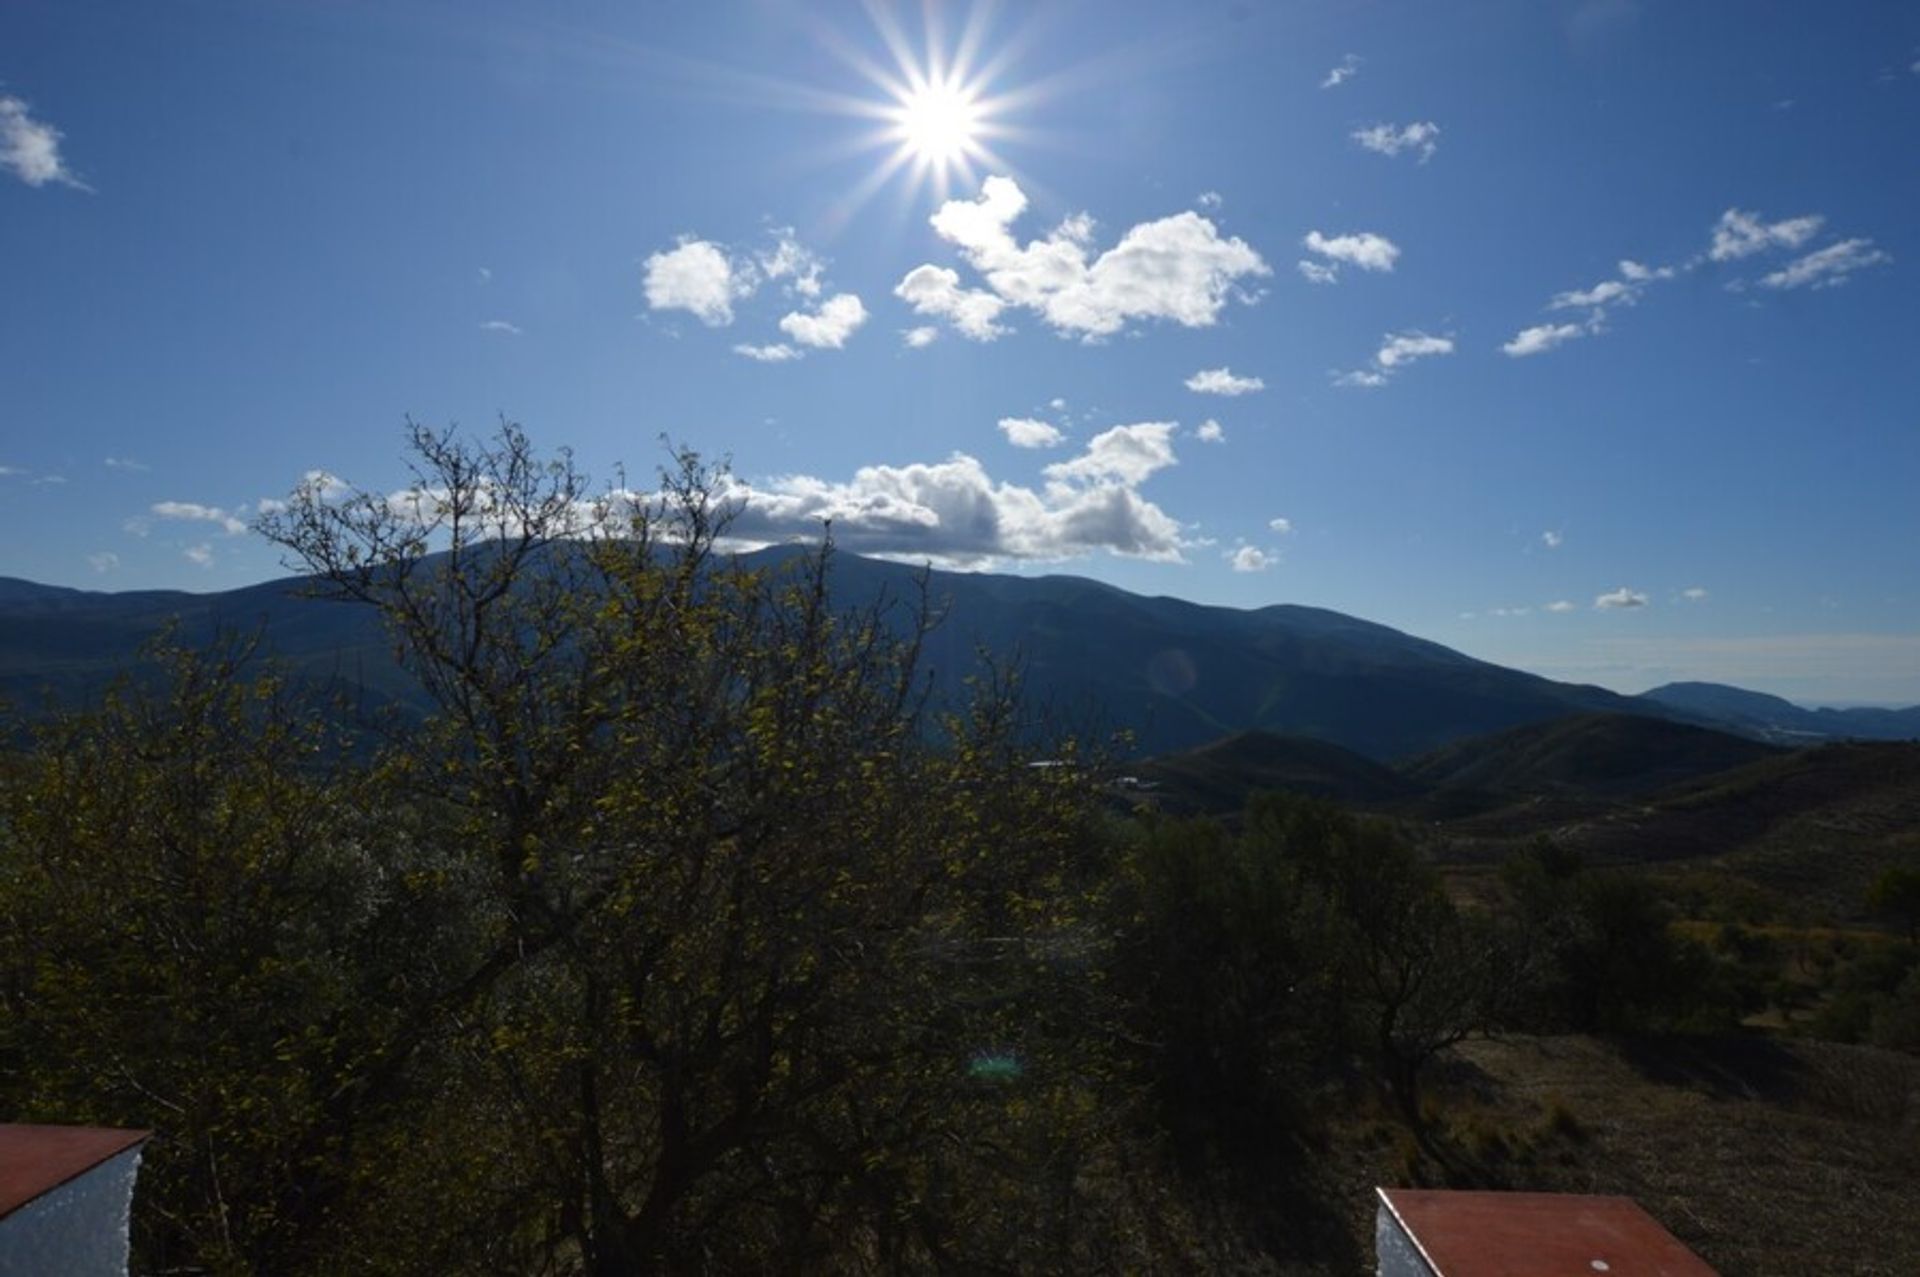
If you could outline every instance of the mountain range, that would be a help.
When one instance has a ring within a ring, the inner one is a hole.
[[[1028,693],[1073,727],[1130,730],[1137,750],[1148,756],[1188,750],[1239,732],[1255,731],[1327,742],[1376,761],[1410,759],[1466,738],[1580,714],[1637,714],[1711,726],[1754,739],[1798,743],[1847,737],[1897,739],[1920,737],[1920,707],[1902,710],[1806,710],[1778,698],[1714,684],[1672,684],[1635,698],[1493,665],[1390,628],[1329,610],[1287,604],[1244,610],[1138,595],[1083,577],[928,572],[928,595],[946,618],[930,637],[924,658],[938,688],[956,693],[982,650],[1021,661]],[[222,630],[259,631],[264,647],[305,681],[354,687],[365,704],[419,705],[421,696],[372,610],[312,598],[308,579],[289,578],[220,593],[83,591],[0,577],[0,696],[19,706],[84,702],[135,663],[141,645],[168,624],[186,642],[203,642]],[[921,569],[842,553],[834,558],[831,585],[836,603],[853,608],[882,597],[913,598]],[[746,565],[778,568],[800,551],[784,546],[741,556]]]

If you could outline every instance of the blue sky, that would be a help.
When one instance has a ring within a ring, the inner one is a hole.
[[[734,462],[744,530],[769,540],[804,534],[829,514],[846,545],[963,567],[1090,574],[1134,590],[1244,606],[1300,601],[1369,617],[1503,663],[1634,692],[1672,678],[1714,678],[1817,702],[1920,702],[1920,317],[1912,272],[1920,257],[1920,10],[1904,4],[1542,2],[946,5],[192,3],[152,6],[13,0],[0,27],[0,573],[89,588],[225,588],[278,574],[277,554],[244,530],[261,506],[318,469],[372,489],[399,486],[404,419],[485,429],[503,414],[602,475],[656,465],[663,435]],[[900,96],[931,76],[937,87],[903,125]]]

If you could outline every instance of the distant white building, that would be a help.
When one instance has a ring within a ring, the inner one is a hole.
[[[1467,1192],[1381,1188],[1376,1219],[1377,1277],[1596,1277],[1717,1277],[1716,1272],[1630,1199],[1624,1197],[1537,1193]]]
[[[130,1207],[141,1151],[149,1132],[98,1128],[37,1125],[0,1125],[0,1274],[15,1277],[122,1277],[128,1271]]]

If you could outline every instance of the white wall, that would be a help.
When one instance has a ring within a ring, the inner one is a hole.
[[[1376,1211],[1376,1249],[1378,1277],[1435,1277],[1433,1271],[1403,1230],[1387,1205],[1382,1201]]]
[[[0,1220],[0,1273],[10,1277],[125,1277],[129,1260],[129,1215],[141,1150],[137,1144],[30,1202]]]

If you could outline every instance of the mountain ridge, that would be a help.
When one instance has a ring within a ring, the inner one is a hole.
[[[929,600],[945,617],[925,643],[926,663],[941,693],[958,696],[981,648],[1003,658],[1016,652],[1030,693],[1076,726],[1128,730],[1141,754],[1157,755],[1195,748],[1238,731],[1259,731],[1326,741],[1378,761],[1413,757],[1460,739],[1580,713],[1640,714],[1719,726],[1719,721],[1690,704],[1624,696],[1596,686],[1562,683],[1497,665],[1375,622],[1310,605],[1279,603],[1248,609],[1138,594],[1090,578],[1061,574],[1034,577],[924,569],[840,552],[833,557],[829,588],[842,608],[915,597],[923,572]],[[289,577],[227,591],[81,591],[0,577],[0,696],[28,705],[49,691],[56,702],[85,701],[133,663],[142,643],[169,623],[185,643],[206,642],[222,629],[260,632],[264,647],[304,677],[332,684],[351,682],[394,704],[420,704],[417,686],[395,662],[393,644],[372,610],[311,598],[311,578]],[[779,569],[805,551],[785,545],[738,556],[744,566]],[[1768,724],[1738,728],[1764,738]]]

